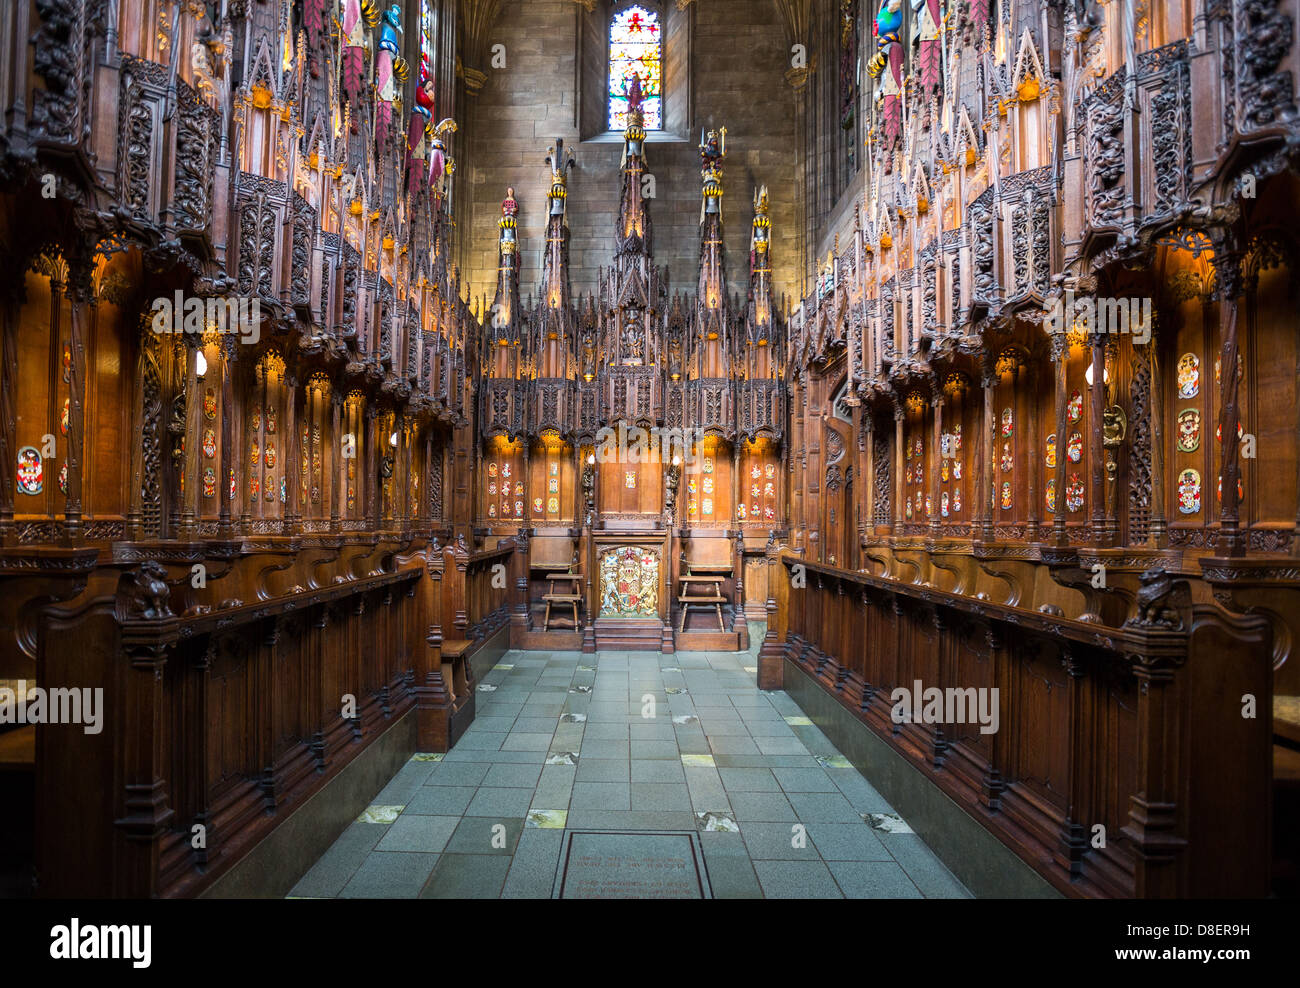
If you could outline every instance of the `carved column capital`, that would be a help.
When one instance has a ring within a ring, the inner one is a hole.
[[[1235,243],[1225,238],[1221,245],[1217,241],[1215,251],[1210,261],[1215,271],[1216,281],[1215,296],[1219,301],[1232,302],[1241,296],[1244,287],[1243,254],[1235,248]]]
[[[65,295],[74,303],[96,305],[97,301],[93,283],[94,267],[93,261],[82,258],[70,258],[67,268],[67,276],[64,288]]]

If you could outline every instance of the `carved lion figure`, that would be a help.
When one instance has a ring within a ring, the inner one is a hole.
[[[1157,566],[1142,572],[1140,579],[1140,586],[1136,594],[1137,614],[1131,623],[1143,626],[1176,629],[1182,626],[1181,616],[1176,606],[1174,580],[1164,568]]]
[[[145,560],[134,573],[128,588],[129,600],[129,612],[132,617],[148,620],[158,620],[174,616],[169,605],[170,589],[166,581],[166,571],[162,564],[155,560]]]

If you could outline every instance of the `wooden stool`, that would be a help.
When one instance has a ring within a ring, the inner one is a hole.
[[[578,604],[582,599],[582,595],[574,592],[574,585],[582,580],[582,574],[568,572],[549,574],[549,592],[543,595],[546,606],[543,625],[543,631],[548,631],[552,604],[568,604],[572,609],[573,630],[578,630]],[[556,580],[569,583],[569,593],[555,593]]]
[[[543,631],[549,630],[549,622],[551,615],[551,608],[553,604],[569,604],[572,609],[573,629],[578,629],[578,602],[582,599],[580,594],[547,594],[542,597],[546,603]]]
[[[679,631],[684,632],[689,605],[706,606],[711,604],[715,607],[720,631],[726,631],[720,604],[727,602],[727,598],[719,593],[719,587],[726,578],[719,575],[693,575],[687,574],[679,578],[680,589],[679,602],[681,609],[681,619]],[[713,592],[701,594],[688,593],[689,584],[707,585]]]

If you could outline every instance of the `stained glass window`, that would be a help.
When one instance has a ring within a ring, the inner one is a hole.
[[[423,0],[420,6],[420,65],[416,85],[422,83],[424,79],[432,76],[436,42],[435,37],[436,31],[433,4],[430,0]]]
[[[634,4],[620,10],[611,18],[609,38],[609,128],[622,131],[626,126],[627,104],[627,89],[634,74],[641,79],[643,100],[644,127],[648,130],[661,129],[662,65],[662,40],[658,14]]]

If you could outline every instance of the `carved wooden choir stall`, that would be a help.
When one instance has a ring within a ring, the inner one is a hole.
[[[815,286],[788,324],[790,526],[773,549],[769,620],[758,666],[763,689],[813,681],[1067,896],[1260,895],[1297,884],[1297,730],[1300,522],[1298,487],[1300,340],[1296,335],[1298,183],[1295,19],[1285,3],[923,3],[872,5],[885,23],[871,40],[870,84],[848,91],[867,135],[862,196],[845,209]],[[989,736],[969,724],[897,722],[890,695],[917,680],[941,689],[998,689],[1002,726]]]
[[[744,306],[727,296],[721,230],[725,128],[707,134],[701,144],[702,189],[699,280],[695,297],[668,296],[666,272],[654,265],[650,199],[645,194],[646,155],[639,80],[634,76],[628,102],[614,258],[595,296],[574,300],[570,284],[566,214],[572,154],[558,138],[546,159],[550,167],[542,277],[535,303],[521,301],[517,218],[520,205],[511,187],[500,209],[496,291],[485,312],[476,468],[476,540],[516,539],[527,560],[526,604],[516,614],[512,643],[546,649],[734,649],[748,647],[746,560],[757,564],[759,602],[764,600],[766,569],[763,553],[777,520],[777,476],[783,430],[783,329],[772,295],[767,189],[755,193],[749,298]],[[573,614],[571,623],[553,628],[556,611]],[[710,620],[690,607],[707,603]]]
[[[1063,896],[1258,896],[1300,888],[1300,670],[1300,337],[1296,332],[1300,167],[1295,8],[1280,0],[1058,2],[773,0],[789,46],[815,42],[822,59],[786,72],[801,161],[796,175],[771,174],[761,141],[701,133],[699,259],[694,292],[674,291],[653,250],[648,139],[640,77],[629,77],[619,172],[584,171],[584,183],[619,183],[608,267],[575,294],[568,258],[572,140],[554,140],[545,189],[508,189],[497,223],[497,281],[491,304],[474,311],[457,268],[456,158],[472,152],[455,122],[484,74],[463,59],[469,0],[367,1],[18,0],[0,8],[0,261],[0,688],[102,688],[107,715],[101,735],[74,724],[0,725],[0,798],[31,824],[30,886],[38,896],[191,896],[210,892],[247,854],[359,759],[448,751],[473,720],[479,672],[507,649],[745,651],[755,634],[759,687],[821,692]],[[917,680],[942,689],[997,691],[1001,727],[896,719],[892,692]],[[729,215],[751,224],[746,297],[727,290],[723,209],[728,150],[753,188]],[[808,258],[798,307],[778,302],[772,255]],[[546,210],[540,271],[523,271],[519,216]],[[777,232],[766,183],[796,183],[799,224]]]

